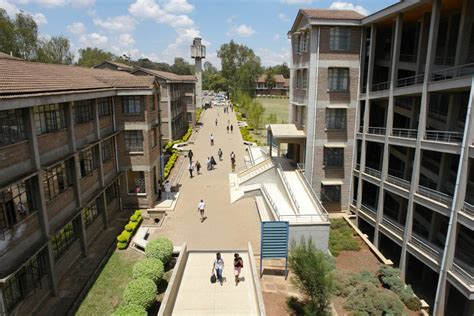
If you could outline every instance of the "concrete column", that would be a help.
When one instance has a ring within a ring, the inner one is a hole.
[[[80,168],[79,153],[75,153],[73,157],[74,161],[73,177],[74,179],[74,189],[76,204],[77,207],[81,208],[83,207],[82,203],[81,194],[80,177],[81,173],[80,172]]]
[[[96,98],[92,106],[93,119],[94,131],[97,140],[101,138],[100,129],[100,121],[98,107],[98,99]]]
[[[461,65],[465,63],[468,56],[468,53],[472,28],[474,21],[474,3],[470,0],[463,0],[463,2],[457,42],[455,58],[455,66]]]
[[[116,116],[115,99],[117,97],[111,97],[112,103],[112,118],[113,130],[114,132],[117,131]],[[158,111],[160,111],[159,104],[158,106]],[[160,138],[161,140],[161,137]]]
[[[421,162],[421,143],[424,137],[426,126],[426,117],[429,100],[428,86],[434,61],[441,8],[441,0],[433,0],[433,4],[430,21],[428,42],[427,51],[427,56],[424,73],[424,82],[423,82],[418,131],[412,174],[407,213],[407,217],[404,234],[400,263],[401,278],[405,280],[406,269],[407,267],[406,261],[407,257],[407,244],[411,237],[412,231],[414,204],[414,194],[416,191],[418,185]]]
[[[106,195],[105,191],[104,191],[99,198],[99,204],[100,202],[103,209],[102,216],[102,218],[105,230],[108,229],[109,220],[107,206],[107,202]]]
[[[33,107],[30,107],[25,110],[26,112],[26,122],[25,126],[26,134],[30,142],[30,152],[35,170],[40,170],[41,166],[40,156],[39,152],[38,141],[35,128]]]
[[[68,129],[68,137],[69,147],[71,152],[75,152],[77,151],[77,147],[75,137],[75,126],[73,113],[74,109],[73,106],[73,102],[69,102],[66,106],[65,113],[66,118],[66,122]]]
[[[88,253],[86,227],[84,219],[82,215],[82,210],[78,218],[74,219],[79,221],[80,228],[79,226],[79,236],[82,253],[83,257],[87,257]]]
[[[7,311],[4,301],[4,297],[2,296],[4,296],[1,287],[0,290],[0,315],[7,315]]]
[[[51,242],[48,242],[47,248],[46,265],[47,272],[51,290],[51,294],[56,297],[59,293],[58,286],[58,278],[54,259],[54,255],[52,246]]]
[[[294,102],[293,97],[293,93],[294,87],[293,83],[294,77],[294,72],[295,72],[293,63],[291,60],[290,71],[290,78],[289,98],[289,102],[288,109],[289,107],[288,116],[288,122],[291,123],[295,123],[293,120],[293,115],[294,107],[292,102]]]
[[[98,163],[98,169],[99,181],[102,188],[106,187],[105,186],[105,178],[103,168],[103,161],[102,148],[103,144],[104,143],[100,142],[99,143],[97,146],[98,150],[97,157],[93,157],[97,159]],[[95,156],[94,152],[93,153]]]
[[[419,75],[423,73],[425,69],[426,55],[427,53],[428,39],[430,32],[430,13],[425,13],[422,18],[420,30],[419,42],[417,52],[416,71],[416,75]]]

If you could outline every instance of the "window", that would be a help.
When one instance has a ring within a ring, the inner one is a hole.
[[[19,303],[25,299],[28,295],[30,293],[36,289],[41,289],[43,285],[42,280],[47,273],[46,264],[46,257],[47,253],[46,249],[42,249],[39,253],[35,255],[19,270],[5,282],[2,290],[2,294],[5,305],[8,312],[12,311],[17,305]],[[47,281],[45,286],[48,286]]]
[[[85,150],[79,153],[79,160],[80,164],[81,178],[92,175],[92,171],[96,169],[98,167],[97,158],[96,156],[97,150],[96,146],[93,147]]]
[[[302,89],[306,89],[308,85],[308,71],[307,69],[303,69],[303,70],[301,74],[302,78],[301,79],[301,87]]]
[[[34,107],[34,115],[36,134],[38,135],[53,132],[66,128],[65,109],[64,104],[54,104],[50,105],[45,105]]]
[[[125,142],[125,151],[128,152],[143,152],[143,132],[140,130],[128,130],[124,132]]]
[[[193,113],[191,112],[187,112],[187,120],[188,122],[192,122],[193,118]]]
[[[53,167],[49,169],[45,170],[45,174],[43,180],[44,185],[45,195],[48,201],[50,201],[63,192],[70,186],[72,186],[72,177],[70,173],[66,171],[66,165],[68,165],[70,170],[72,162],[66,163],[60,163]]]
[[[342,148],[324,148],[324,166],[327,168],[338,168],[343,167],[344,159],[344,149]]]
[[[146,193],[145,184],[145,176],[143,171],[133,171],[129,170],[127,173],[128,185],[128,192],[132,194],[135,194]]]
[[[106,202],[107,206],[116,198],[118,197],[118,186],[117,182],[115,182],[107,188],[105,192],[106,196]]]
[[[156,147],[157,143],[157,137],[156,128],[153,128],[151,131],[151,147],[154,148]]]
[[[123,98],[122,96],[123,112],[125,114],[140,114],[141,112],[142,98],[141,96],[124,96]]]
[[[90,204],[90,205],[84,208],[82,213],[83,215],[84,222],[86,227],[89,227],[95,220],[100,214],[100,209],[97,204],[102,200],[98,199],[94,201]]]
[[[350,29],[345,27],[333,27],[331,28],[330,29],[330,50],[349,50],[350,48]]]
[[[299,54],[305,52],[307,52],[309,47],[309,32],[304,32],[297,35],[297,53]]]
[[[79,229],[77,219],[76,219],[71,222],[65,225],[58,233],[51,237],[51,241],[53,250],[53,254],[55,261],[62,257],[66,252],[79,237]]]
[[[328,85],[328,90],[333,91],[344,91],[348,90],[349,73],[349,69],[347,68],[329,68]]]
[[[28,180],[11,185],[0,192],[0,230],[11,228],[20,221],[36,211],[32,179],[28,179]]]
[[[85,123],[88,122],[92,121],[92,100],[81,100],[83,101],[78,101],[74,103],[74,120],[75,124]]]
[[[321,200],[323,203],[332,202],[340,202],[341,200],[341,187],[338,185],[321,185]]]
[[[104,163],[113,159],[114,157],[114,138],[112,137],[107,139],[102,142],[102,162],[104,162]]]
[[[335,130],[333,129],[340,130],[345,130],[346,128],[346,110],[344,109],[328,109],[330,108],[326,109],[326,118],[325,116],[326,124],[326,128],[328,129]]]
[[[10,110],[0,111],[0,145],[12,144],[26,139],[25,126],[25,117],[23,109],[17,109],[15,110]]]
[[[108,116],[110,116],[112,112],[111,105],[111,98],[99,98],[97,101],[98,111],[99,117]]]
[[[150,98],[150,106],[151,112],[154,112],[156,110],[156,106],[155,102],[156,102],[155,94],[153,93]]]

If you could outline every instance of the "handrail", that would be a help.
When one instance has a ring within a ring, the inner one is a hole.
[[[381,172],[378,170],[371,168],[367,166],[365,166],[364,174],[365,173],[375,177],[379,179],[381,178]]]
[[[474,276],[464,269],[458,264],[455,262],[453,262],[451,269],[451,271],[455,274],[467,284],[469,285],[473,285],[474,283]]]
[[[469,215],[473,217],[474,217],[474,206],[467,202],[464,202],[463,207],[462,205],[462,210]]]
[[[435,57],[435,59],[434,64],[437,65],[451,66],[454,65],[455,61],[455,58],[451,57],[441,56],[437,56],[439,57]]]
[[[389,218],[384,216],[382,220],[382,224],[384,224],[397,232],[400,237],[402,237],[404,232],[404,230],[403,226]]]
[[[285,183],[287,189],[294,204],[297,212],[300,213],[300,210],[299,203],[298,203],[293,191],[292,190],[290,186],[289,182],[286,176],[282,170],[283,170],[281,165],[282,164],[278,163],[278,171],[282,178],[284,183]]]
[[[329,219],[329,215],[327,211],[323,205],[322,204],[315,192],[308,180],[302,170],[298,168],[298,172],[300,172],[300,174],[308,189],[310,193],[310,196],[315,203],[318,208],[320,209],[322,218],[326,221]]]
[[[423,238],[418,236],[414,234],[413,233],[410,240],[412,244],[426,252],[438,261],[440,258],[440,254],[441,256],[440,250],[435,248],[434,246]]]
[[[361,204],[361,209],[364,211],[366,211],[375,215],[376,215],[377,211],[373,208],[370,206],[363,204]]]
[[[371,134],[381,135],[385,135],[386,131],[386,128],[384,127],[369,127],[368,129],[368,133]]]
[[[418,84],[422,84],[424,79],[424,74],[420,74],[418,75],[407,77],[401,78],[397,80],[397,87],[404,87]]]
[[[275,212],[278,218],[280,217],[280,212],[279,214],[278,208],[276,204],[272,198],[271,197],[264,183],[261,184],[262,191],[269,202],[271,206]]]
[[[327,220],[325,216],[318,214],[295,214],[293,215],[280,215],[279,218],[280,221],[286,221],[299,223],[306,222],[304,223],[310,222],[314,222],[317,220],[325,221]]]
[[[439,191],[428,188],[421,185],[418,185],[417,192],[429,198],[441,203],[446,204],[449,208],[451,205],[453,200],[452,196],[450,196],[446,194]]]
[[[243,171],[238,173],[238,176],[241,177],[242,177],[254,171],[260,169],[258,168],[262,166],[267,164],[265,163],[272,162],[272,159],[270,158],[268,158],[266,159],[260,163],[249,168],[247,168]]]
[[[410,182],[406,180],[390,174],[387,174],[387,176],[386,181],[393,184],[403,188],[407,190],[410,190],[411,184]]]
[[[454,143],[458,143],[462,142],[463,136],[463,134],[459,132],[443,131],[431,130],[427,130],[425,133],[425,139],[431,141],[443,142]]]
[[[356,170],[360,171],[360,163],[356,163],[355,168]]]
[[[374,91],[378,91],[387,90],[388,89],[390,85],[390,81],[385,81],[387,82],[382,82],[374,84],[372,84],[371,89],[371,91],[376,92]]]
[[[417,138],[417,132],[419,132],[415,129],[394,128],[393,128],[392,131],[392,136],[406,138]]]
[[[438,81],[442,81],[460,77],[469,76],[473,75],[474,73],[474,63],[469,63],[471,64],[466,64],[441,70],[437,71],[433,73],[431,78],[431,82]]]

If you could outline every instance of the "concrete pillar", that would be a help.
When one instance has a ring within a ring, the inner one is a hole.
[[[97,157],[93,157],[98,160],[98,169],[99,181],[102,188],[106,187],[105,186],[105,179],[103,167],[103,160],[102,149],[103,143],[99,141],[98,145],[97,145],[93,147],[97,148],[97,153],[92,153]]]
[[[53,296],[57,296],[59,291],[58,286],[58,278],[54,259],[54,255],[52,245],[50,241],[49,240],[47,247],[46,266],[48,277],[48,278],[50,285],[51,293]]]
[[[291,60],[290,69],[290,76],[289,80],[290,84],[289,93],[289,100],[288,109],[289,107],[288,116],[288,122],[294,124],[293,117],[294,106],[292,102],[294,102],[293,98],[294,92],[293,94],[294,87],[293,83],[294,79],[294,72],[295,72],[293,63]]]
[[[461,65],[465,63],[467,59],[473,23],[474,23],[474,3],[470,0],[463,0],[459,29],[456,48],[455,61],[455,66]]]
[[[102,208],[102,218],[104,226],[104,229],[107,229],[109,225],[109,220],[107,206],[107,200],[105,191],[104,191],[99,198],[99,202]]]
[[[7,311],[4,301],[4,297],[1,287],[0,290],[0,315],[7,315]]]
[[[100,120],[98,108],[98,99],[96,98],[92,106],[93,119],[94,131],[95,135],[97,140],[101,138],[100,124]]]
[[[75,152],[77,151],[77,147],[75,137],[75,125],[73,113],[74,109],[73,104],[73,102],[69,102],[66,106],[65,112],[67,128],[68,128],[68,137],[69,147],[71,152]]]
[[[82,215],[82,210],[80,214],[80,215],[73,220],[79,220],[79,236],[82,253],[83,257],[87,257],[88,253],[86,227],[84,219]]]
[[[30,152],[35,170],[40,170],[41,166],[40,156],[39,152],[38,141],[35,128],[33,107],[30,107],[25,110],[26,112],[26,122],[25,126],[26,134],[30,142]]]
[[[418,47],[417,52],[416,71],[416,75],[422,74],[425,70],[426,55],[427,53],[428,39],[430,32],[430,13],[425,13],[422,18],[421,23],[419,39]]]
[[[426,121],[427,107],[429,103],[428,83],[430,79],[432,69],[434,62],[436,46],[440,15],[441,7],[441,0],[433,0],[433,4],[430,21],[428,42],[427,49],[427,56],[424,73],[424,82],[423,82],[418,131],[412,174],[407,213],[407,219],[405,227],[400,264],[401,278],[405,281],[407,252],[407,245],[409,240],[411,239],[414,207],[414,194],[416,191],[418,185],[421,162],[421,143],[424,137],[426,126]]]

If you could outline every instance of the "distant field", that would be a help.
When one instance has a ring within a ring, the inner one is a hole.
[[[273,113],[277,116],[278,123],[282,122],[287,123],[288,121],[288,106],[289,100],[286,98],[259,98],[254,99],[261,103],[265,109],[265,114],[264,112],[265,119],[269,115]]]

